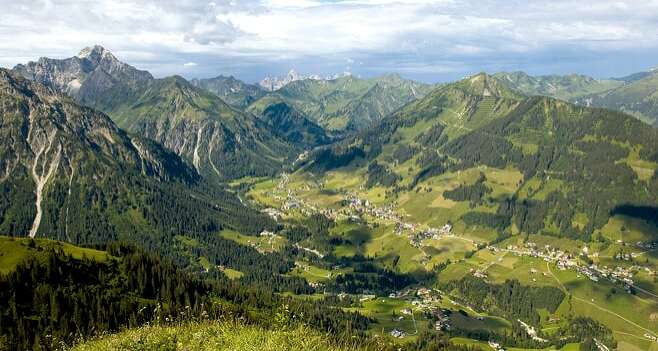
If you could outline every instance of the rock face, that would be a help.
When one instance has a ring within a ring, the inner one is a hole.
[[[231,76],[227,77],[221,75],[214,78],[204,79],[194,79],[189,82],[195,86],[199,87],[215,94],[221,98],[230,105],[238,108],[243,109],[250,105],[252,102],[260,98],[266,94],[264,89],[257,85],[248,84]]]
[[[152,75],[146,71],[139,70],[118,60],[112,53],[100,46],[83,48],[77,56],[61,60],[42,57],[37,62],[30,62],[25,65],[20,64],[14,67],[14,71],[31,80],[37,81],[47,86],[69,95],[82,104],[93,106],[96,104],[98,97],[112,89],[119,87],[126,89],[132,89],[138,85],[153,79]]]
[[[259,84],[262,88],[268,91],[274,91],[279,89],[291,82],[306,79],[308,78],[299,74],[293,69],[289,71],[287,75],[282,77],[265,77]]]
[[[141,138],[130,136],[120,129],[105,115],[95,110],[77,105],[72,99],[38,83],[31,82],[4,69],[0,69],[0,136],[4,142],[0,146],[0,186],[4,195],[0,200],[0,231],[8,234],[36,236],[44,234],[71,241],[80,241],[81,237],[100,227],[112,226],[109,212],[114,209],[111,205],[116,202],[131,203],[124,197],[126,189],[143,194],[149,192],[147,184],[158,187],[162,184],[182,182],[190,184],[197,181],[198,175],[175,155]],[[130,221],[115,212],[116,219]]]

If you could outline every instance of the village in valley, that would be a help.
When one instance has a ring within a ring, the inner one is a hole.
[[[423,250],[437,244],[435,240],[456,240],[468,242],[473,248],[469,255],[479,252],[490,252],[497,259],[485,265],[468,269],[468,274],[487,280],[489,276],[488,269],[507,255],[532,259],[546,262],[547,271],[531,268],[526,272],[534,283],[541,278],[561,284],[549,267],[553,267],[558,271],[571,271],[595,284],[606,281],[628,294],[642,294],[650,298],[658,298],[653,292],[639,286],[633,279],[638,272],[654,278],[657,272],[649,265],[643,265],[638,259],[643,252],[649,252],[658,248],[658,242],[640,242],[633,243],[617,242],[617,246],[635,249],[618,252],[609,259],[623,263],[618,265],[596,263],[601,254],[586,246],[578,250],[561,248],[545,244],[541,245],[529,240],[522,242],[506,241],[491,243],[460,235],[449,221],[438,227],[410,221],[409,216],[398,213],[394,201],[378,206],[370,200],[359,196],[358,191],[344,191],[339,193],[338,206],[322,206],[301,195],[297,192],[310,192],[313,188],[307,183],[295,188],[290,186],[290,175],[283,174],[275,187],[266,193],[271,202],[261,211],[278,221],[297,216],[322,215],[338,223],[366,223],[369,227],[385,224],[392,228],[392,235],[399,238],[406,238],[408,245],[421,251],[424,256],[420,263],[428,263],[430,256]],[[394,305],[400,308],[392,308],[388,330],[382,330],[393,338],[404,338],[415,335],[418,331],[417,323],[431,321],[433,329],[447,331],[452,327],[455,314],[459,314],[460,324],[465,320],[480,321],[488,317],[449,293],[430,287],[416,286],[381,297],[374,294],[364,294],[356,297],[360,304],[400,302]],[[542,340],[533,327],[520,320],[520,324],[525,326],[529,337],[538,341]],[[295,244],[298,249],[307,251],[321,259],[328,253]],[[490,340],[488,346],[495,350],[504,350],[497,341]],[[262,232],[262,236],[274,241],[277,235],[271,232]],[[307,271],[312,269],[311,265],[298,262],[298,268]],[[310,281],[311,286],[319,289],[323,287],[323,281]],[[658,341],[655,334],[647,332],[644,337],[649,340]],[[338,270],[326,274],[327,279],[342,273]],[[346,298],[348,294],[338,293],[337,298]],[[314,185],[318,188],[324,187],[320,181]],[[413,324],[403,324],[410,320]]]

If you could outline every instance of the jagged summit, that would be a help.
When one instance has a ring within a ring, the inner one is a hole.
[[[99,98],[112,90],[130,90],[138,85],[153,79],[153,77],[149,72],[140,70],[118,60],[110,51],[99,45],[81,49],[78,55],[65,59],[54,59],[42,57],[38,60],[15,66],[13,71],[28,79],[36,81],[56,90],[71,96],[77,101],[86,105],[95,106]]]
[[[303,80],[334,80],[343,77],[351,76],[351,72],[346,72],[329,75],[323,77],[317,74],[304,75],[299,73],[294,69],[292,69],[284,76],[276,77],[272,77],[268,76],[259,82],[259,85],[266,90],[271,91],[275,91],[280,89],[292,82]]]
[[[80,59],[87,58],[102,57],[106,56],[110,56],[114,57],[109,50],[106,50],[103,46],[99,45],[95,45],[92,47],[86,47],[81,50],[78,54],[77,57],[82,58]]]

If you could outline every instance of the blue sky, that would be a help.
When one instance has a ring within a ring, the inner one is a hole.
[[[478,1],[430,0],[257,0],[175,1],[171,0],[131,1],[116,0],[70,1],[44,0],[21,3],[13,0],[0,0],[3,13],[0,23],[0,66],[9,67],[45,56],[61,58],[73,56],[83,47],[96,44],[103,45],[122,60],[160,76],[179,74],[189,78],[231,74],[252,83],[267,75],[280,75],[293,68],[302,73],[330,74],[348,71],[361,77],[395,72],[409,78],[430,82],[453,80],[472,73],[523,70],[533,74],[552,74],[581,73],[600,78],[624,75],[658,66],[658,0],[640,1],[551,1],[484,0]]]

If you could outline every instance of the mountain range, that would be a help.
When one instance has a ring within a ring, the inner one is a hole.
[[[248,109],[254,111],[262,111],[270,104],[284,101],[327,130],[336,133],[354,132],[380,120],[386,115],[409,102],[424,95],[429,89],[429,85],[403,79],[397,75],[387,75],[369,79],[362,79],[352,76],[346,76],[331,80],[324,80],[310,79],[294,81],[254,102]]]
[[[553,97],[568,101],[568,100],[590,94],[603,92],[623,85],[622,80],[612,79],[598,80],[588,76],[576,74],[564,75],[555,75],[531,76],[523,72],[501,72],[493,75],[493,77],[500,80],[509,87],[526,95],[532,96],[536,95]]]
[[[599,80],[587,76],[575,74],[567,75],[530,76],[522,72],[504,73],[499,73],[492,75],[511,89],[530,96],[537,95],[554,97],[581,105],[606,108],[621,111],[632,115],[650,124],[658,124],[657,100],[658,88],[658,71],[651,70],[646,72],[640,72],[624,77]]]
[[[221,180],[250,175],[262,176],[275,173],[287,157],[291,157],[295,148],[284,140],[277,138],[263,122],[254,116],[229,105],[218,96],[194,85],[179,76],[155,79],[149,73],[137,74],[138,70],[117,60],[111,53],[99,46],[83,49],[78,56],[62,60],[44,59],[15,67],[14,70],[27,78],[36,80],[54,89],[70,95],[78,101],[107,113],[120,127],[160,143],[183,158],[203,175]],[[124,82],[124,76],[137,77]],[[79,88],[71,91],[70,86],[77,86],[79,81]]]
[[[336,74],[329,76],[322,77],[322,76],[316,74],[306,75],[300,74],[293,69],[291,69],[285,76],[277,77],[276,76],[272,77],[268,76],[263,79],[259,82],[259,86],[267,91],[271,92],[280,89],[286,85],[295,81],[306,80],[334,80],[343,77],[350,76],[351,74],[347,72],[340,74]]]
[[[231,76],[227,77],[221,75],[214,78],[202,79],[193,79],[189,82],[193,85],[209,91],[222,98],[225,102],[234,107],[241,109],[248,107],[252,103],[265,95],[266,91],[260,86],[245,83]]]
[[[161,242],[170,235],[176,235],[180,229],[200,235],[224,226],[240,226],[234,217],[240,211],[242,216],[253,217],[233,195],[216,190],[209,191],[195,170],[173,153],[142,137],[127,133],[121,129],[106,115],[90,108],[77,105],[72,99],[38,83],[29,81],[3,68],[0,72],[0,113],[2,117],[0,133],[5,141],[0,149],[3,196],[0,200],[0,230],[5,233],[22,236],[39,237],[45,236],[74,243],[99,243],[120,239],[143,243]]]
[[[613,89],[601,92],[586,95],[574,100],[577,103],[588,106],[604,107],[610,109],[622,111],[632,115],[650,124],[658,126],[658,71],[654,70],[647,72],[641,73],[624,78],[626,83]]]

